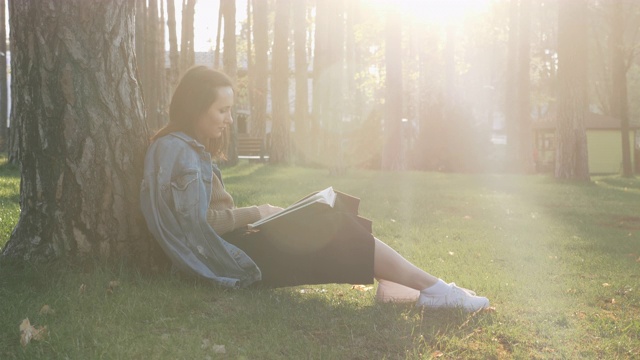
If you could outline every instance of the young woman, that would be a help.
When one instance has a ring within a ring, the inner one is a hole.
[[[150,230],[177,269],[231,287],[257,285],[272,287],[308,284],[335,283],[370,284],[374,278],[416,290],[417,306],[433,308],[448,307],[459,307],[468,311],[476,311],[489,306],[488,298],[476,296],[474,292],[443,281],[418,268],[377,238],[351,213],[336,211],[309,220],[309,230],[325,228],[323,241],[310,243],[308,247],[298,234],[280,232],[276,235],[257,230],[248,230],[247,225],[282,209],[268,204],[238,208],[224,186],[220,171],[212,160],[224,158],[227,131],[233,122],[231,111],[234,100],[234,93],[231,81],[223,73],[198,65],[187,71],[174,92],[170,106],[170,122],[155,134],[146,156],[144,174],[141,189],[141,207]]]

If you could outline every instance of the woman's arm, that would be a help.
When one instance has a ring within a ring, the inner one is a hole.
[[[261,218],[261,214],[259,208],[256,206],[250,206],[252,207],[233,208],[218,210],[213,209],[210,207],[207,212],[207,221],[219,236],[254,222]]]

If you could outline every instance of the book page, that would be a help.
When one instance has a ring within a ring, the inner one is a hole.
[[[335,203],[336,194],[332,187],[329,187],[315,194],[309,196],[293,204],[286,208],[281,211],[259,220],[249,225],[249,229],[250,228],[256,227],[267,222],[271,220],[287,214],[296,210],[307,206],[313,203],[323,203],[333,207]]]

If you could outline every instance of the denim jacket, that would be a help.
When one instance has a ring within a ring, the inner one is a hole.
[[[221,177],[219,170],[204,147],[195,140],[182,132],[175,132],[154,141],[147,151],[140,196],[140,205],[150,231],[172,261],[175,268],[186,273],[206,278],[227,287],[247,286],[261,279],[261,272],[251,258],[238,248],[222,239],[207,222],[207,211],[210,201],[213,176]]]

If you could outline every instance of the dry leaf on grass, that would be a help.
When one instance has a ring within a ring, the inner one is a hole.
[[[84,283],[80,285],[79,290],[79,294],[84,294],[86,290],[87,286]]]
[[[222,354],[226,353],[226,350],[225,345],[213,345],[211,348],[213,352],[218,354]]]
[[[434,351],[432,354],[432,358],[438,358],[443,356],[445,354],[440,351]]]
[[[40,309],[39,314],[42,315],[51,315],[55,314],[55,311],[48,305],[46,304]]]
[[[28,345],[31,340],[39,341],[44,339],[48,331],[46,326],[42,327],[43,326],[36,328],[31,325],[28,318],[23,320],[19,328],[21,333],[20,341],[22,346],[25,347]]]
[[[611,285],[608,283],[603,283],[602,286],[604,287],[608,287]]]
[[[365,292],[373,289],[373,286],[357,285],[353,285],[351,288],[351,289],[363,292]]]
[[[113,294],[113,293],[118,286],[119,288],[119,281],[110,281],[108,286],[106,290],[107,294]]]

